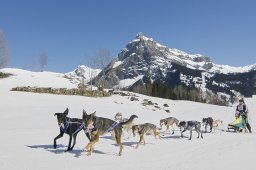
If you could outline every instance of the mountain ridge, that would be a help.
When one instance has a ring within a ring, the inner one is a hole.
[[[143,33],[140,33],[123,48],[115,59],[113,59],[111,63],[104,68],[105,75],[103,77],[102,72],[97,76],[93,80],[96,85],[100,85],[104,83],[105,88],[125,88],[132,91],[139,88],[143,91],[150,95],[151,88],[147,89],[148,85],[153,85],[157,80],[167,88],[173,89],[180,85],[184,86],[188,90],[187,94],[192,88],[202,92],[204,97],[210,94],[219,96],[225,100],[236,100],[232,97],[250,96],[255,92],[254,81],[256,81],[256,64],[242,67],[235,67],[224,65],[220,65],[213,63],[209,57],[199,54],[189,54],[179,50],[166,47],[156,42],[151,38],[146,37]]]

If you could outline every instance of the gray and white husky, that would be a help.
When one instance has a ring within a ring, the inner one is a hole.
[[[191,131],[190,132],[190,136],[189,140],[191,140],[192,136],[192,130],[194,130],[198,133],[198,137],[197,137],[198,139],[201,133],[201,138],[203,138],[201,130],[201,123],[197,121],[182,121],[179,123],[179,127],[180,127],[182,131],[181,132],[181,136],[183,139],[183,133],[187,130]]]

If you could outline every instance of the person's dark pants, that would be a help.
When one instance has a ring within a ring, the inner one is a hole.
[[[248,129],[250,133],[252,133],[250,124],[248,123],[246,123],[247,129]]]

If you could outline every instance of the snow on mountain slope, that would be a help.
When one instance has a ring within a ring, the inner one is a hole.
[[[123,87],[127,87],[122,82],[126,80],[134,79],[139,76],[143,77],[144,75],[150,79],[151,83],[162,76],[166,77],[169,72],[174,72],[178,70],[173,68],[174,63],[180,66],[194,70],[197,70],[203,72],[207,72],[210,74],[220,73],[221,74],[240,73],[244,73],[256,70],[256,64],[242,67],[234,67],[226,65],[221,65],[213,63],[210,58],[200,54],[189,54],[185,52],[175,49],[164,46],[156,42],[151,38],[144,36],[143,33],[139,33],[135,38],[135,39],[128,43],[125,48],[122,49],[117,58],[115,58],[111,64],[105,69],[110,71],[107,73],[108,81],[109,86]],[[101,79],[99,74],[99,77],[95,80]]]
[[[234,67],[227,65],[221,65],[213,63],[209,58],[203,55],[199,54],[189,54],[185,52],[173,48],[169,48],[160,44],[156,42],[151,38],[146,37],[143,33],[139,33],[136,37],[135,39],[128,43],[128,48],[130,47],[129,45],[134,46],[133,43],[137,43],[143,41],[142,45],[145,44],[149,44],[156,50],[163,53],[160,57],[159,55],[155,56],[159,59],[164,58],[161,63],[161,61],[156,63],[158,65],[163,65],[166,63],[175,62],[190,68],[192,69],[196,69],[210,72],[215,73],[221,73],[225,74],[232,73],[239,73],[248,72],[254,70],[256,70],[256,62],[255,64],[242,67]],[[122,60],[117,60],[114,64],[118,63],[122,63]],[[125,48],[124,47],[123,51],[130,50],[126,48]],[[133,54],[130,55],[134,55],[134,52]]]
[[[99,69],[93,69],[84,65],[79,65],[78,68],[77,68],[73,71],[65,74],[65,76],[66,76],[72,79],[72,81],[78,83],[82,81],[80,80],[84,79],[85,82],[88,82],[99,74],[102,71]]]
[[[101,85],[103,81],[106,88],[124,88],[131,91],[152,95],[153,93],[151,87],[155,84],[160,84],[171,92],[179,96],[178,92],[174,90],[181,86],[190,92],[196,89],[197,93],[197,99],[203,99],[200,101],[205,101],[208,103],[215,103],[219,101],[223,104],[231,104],[242,96],[250,97],[256,93],[256,64],[243,67],[233,67],[225,65],[219,65],[212,62],[210,58],[200,54],[194,54],[192,55],[179,50],[166,47],[145,36],[141,33],[140,33],[120,51],[117,58],[113,59],[111,63],[105,67],[105,76],[101,73],[92,80],[97,85]],[[153,94],[166,94],[163,90]],[[172,95],[163,95],[159,97],[173,97]],[[196,100],[191,98],[186,100]]]
[[[215,119],[222,119],[226,125],[234,120],[234,113],[235,107],[224,107],[185,101],[175,101],[164,99],[151,97],[137,94],[139,101],[130,101],[127,96],[114,95],[110,97],[100,98],[93,98],[78,96],[68,96],[17,92],[9,91],[10,87],[26,84],[35,84],[36,86],[61,85],[67,87],[74,85],[67,80],[63,79],[60,75],[59,80],[52,82],[50,77],[58,75],[54,73],[41,73],[39,74],[33,73],[33,78],[30,72],[18,70],[9,70],[7,71],[17,75],[4,79],[0,79],[0,133],[1,137],[0,144],[0,169],[20,170],[31,169],[43,170],[47,169],[64,170],[73,169],[75,170],[86,169],[96,170],[101,169],[124,169],[153,170],[157,169],[190,170],[212,170],[228,168],[235,170],[246,169],[252,169],[255,167],[254,158],[256,151],[256,138],[255,133],[256,115],[255,98],[246,98],[246,102],[249,108],[250,114],[250,122],[253,130],[253,134],[240,134],[224,132],[208,133],[204,134],[204,139],[197,139],[194,131],[193,138],[190,142],[187,138],[180,138],[180,133],[177,127],[174,135],[168,134],[160,140],[156,140],[152,136],[146,135],[145,138],[147,145],[141,145],[137,150],[134,147],[139,139],[138,136],[127,139],[125,135],[122,140],[124,146],[122,158],[117,156],[118,148],[112,140],[110,134],[101,137],[99,142],[95,145],[93,154],[89,158],[83,150],[88,141],[83,132],[80,133],[77,138],[77,143],[73,151],[69,152],[64,152],[68,143],[68,136],[65,136],[57,141],[58,148],[53,150],[53,139],[59,134],[59,128],[54,113],[59,112],[63,112],[67,106],[70,110],[69,116],[81,118],[83,109],[90,113],[96,110],[98,116],[106,117],[112,119],[117,112],[122,112],[125,118],[133,114],[139,115],[135,123],[153,123],[159,126],[159,120],[166,117],[173,116],[181,120],[196,120],[201,121],[203,117],[211,116]],[[151,106],[146,107],[141,105],[144,99],[148,99],[160,106],[161,111]],[[162,107],[166,102],[170,106],[167,108]],[[163,109],[169,109],[171,113],[166,113]],[[183,134],[188,137],[188,131]]]

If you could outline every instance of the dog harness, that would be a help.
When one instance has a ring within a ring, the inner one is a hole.
[[[61,132],[66,133],[67,130],[70,124],[70,123],[66,121],[66,124],[65,122],[64,127],[60,126],[60,128]]]
[[[65,121],[67,122],[65,123],[63,128],[62,125],[60,128],[61,132],[66,133],[68,128],[69,128],[70,124],[74,123],[78,124],[82,124],[78,127],[80,128],[76,128],[78,129],[71,135],[73,135],[81,131],[84,127],[84,123],[76,122]]]
[[[118,122],[114,122],[104,133],[110,132],[112,130],[119,124]]]
[[[82,123],[78,129],[73,133],[73,135],[79,132],[84,128],[84,124]]]

